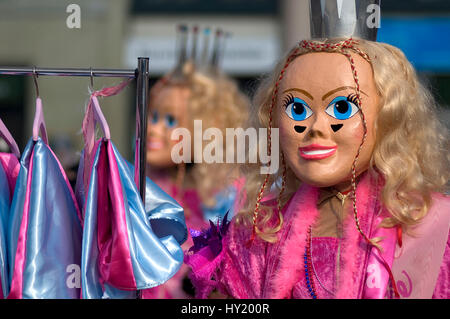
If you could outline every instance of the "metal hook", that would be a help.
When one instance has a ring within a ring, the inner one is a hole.
[[[93,93],[94,90],[93,79],[93,71],[91,66],[90,69],[90,89]]]
[[[38,84],[37,81],[38,74],[36,70],[36,66],[33,66],[33,78],[35,86],[37,97],[40,97]]]

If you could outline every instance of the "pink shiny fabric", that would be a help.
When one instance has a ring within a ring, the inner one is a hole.
[[[117,163],[113,160],[108,161],[107,158],[114,159],[114,152],[110,143],[101,144],[102,149],[100,155],[98,170],[98,174],[99,178],[98,183],[98,228],[99,268],[100,276],[103,282],[107,282],[120,289],[127,290],[135,290],[136,286],[130,253],[127,225],[126,221],[124,196]]]
[[[115,86],[107,87],[97,91],[92,92],[89,102],[86,109],[82,124],[82,130],[85,143],[84,152],[84,160],[85,166],[90,169],[85,172],[91,172],[90,168],[93,160],[93,150],[96,149],[95,145],[98,141],[96,143],[96,136],[95,131],[96,123],[99,123],[106,139],[110,140],[110,132],[109,127],[99,105],[97,97],[106,97],[116,95],[130,83],[131,79],[128,79]],[[83,176],[84,185],[84,189],[88,190],[89,180],[90,176]]]
[[[28,224],[31,189],[31,188],[34,152],[34,148],[30,157],[29,170],[27,178],[26,193],[24,203],[23,213],[22,218],[16,251],[15,261],[10,290],[9,294],[7,299],[22,299],[23,283],[23,276],[25,264],[26,252],[26,247]]]
[[[387,228],[377,227],[388,214],[384,210],[383,213],[375,217],[374,226],[370,233],[370,238],[382,238],[382,249],[380,250],[374,247],[371,248],[371,253],[368,257],[366,268],[366,277],[364,281],[364,286],[362,296],[365,299],[383,299],[385,296],[389,288],[390,278],[390,273],[392,273],[392,268],[397,240],[396,233],[397,227]]]
[[[8,183],[10,191],[10,201],[13,198],[16,181],[17,178],[20,170],[20,165],[17,158],[14,154],[8,153],[0,153],[0,164],[2,165],[8,179]]]
[[[9,191],[9,199],[11,203],[13,196],[16,182],[20,169],[20,165],[18,159],[15,154],[7,153],[0,153],[0,165],[2,165],[4,171],[8,181]],[[6,296],[3,296],[3,290],[0,282],[0,299],[2,299]],[[1,125],[5,125],[0,120]]]

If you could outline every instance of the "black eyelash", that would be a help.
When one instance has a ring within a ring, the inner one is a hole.
[[[357,106],[359,107],[358,99],[356,94],[352,93],[347,96],[347,101],[351,102]]]
[[[288,105],[294,102],[294,96],[292,94],[288,94],[284,99],[282,103],[282,105],[285,107],[283,108],[287,108]]]

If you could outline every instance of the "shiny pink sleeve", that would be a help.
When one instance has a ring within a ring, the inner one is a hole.
[[[444,254],[443,260],[441,265],[440,270],[435,288],[432,298],[435,299],[450,299],[450,232],[449,236]]]

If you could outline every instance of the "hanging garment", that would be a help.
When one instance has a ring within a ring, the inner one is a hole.
[[[211,222],[215,224],[224,219],[226,214],[228,220],[230,220],[240,204],[237,199],[237,195],[242,188],[243,183],[243,179],[239,179],[225,189],[215,195],[215,205],[209,206],[202,204],[198,192],[193,188],[180,190],[167,176],[164,181],[162,178],[155,182],[166,188],[172,196],[176,197],[178,202],[182,205],[184,209],[190,211],[186,214],[185,218],[188,229],[207,229]],[[142,293],[142,298],[149,299],[192,299],[194,296],[194,288],[189,279],[190,267],[184,263],[178,273],[170,279],[164,284],[154,288],[146,290]],[[182,245],[183,251],[187,251],[193,244],[192,238],[189,234],[186,242]]]
[[[177,203],[154,184],[147,179],[146,188],[148,204],[145,210],[134,180],[134,167],[126,162],[121,156],[111,141],[108,126],[100,109],[97,96],[109,96],[117,94],[128,83],[125,82],[117,86],[92,93],[83,122],[83,132],[85,140],[84,154],[80,165],[76,193],[83,206],[83,245],[81,271],[82,298],[136,298],[138,290],[154,287],[165,282],[177,272],[183,262],[183,253],[180,246],[186,239],[187,231],[184,221],[183,211]],[[95,141],[94,129],[97,122],[101,125],[105,137]]]
[[[8,130],[2,121],[0,119],[0,135],[9,146],[12,153],[0,152],[0,298],[2,299],[7,296],[9,289],[9,284],[8,267],[6,235],[10,208],[12,198],[14,191],[15,185],[19,170],[19,163],[20,153],[16,143]]]
[[[33,137],[26,146],[20,161],[20,169],[11,206],[7,235],[8,239],[8,247],[10,290],[8,298],[21,298],[25,299],[54,298],[62,299],[71,298],[80,298],[80,284],[79,275],[81,256],[81,242],[82,230],[80,220],[80,212],[70,185],[63,169],[58,160],[48,145],[41,99],[37,97],[36,110],[33,128]]]

